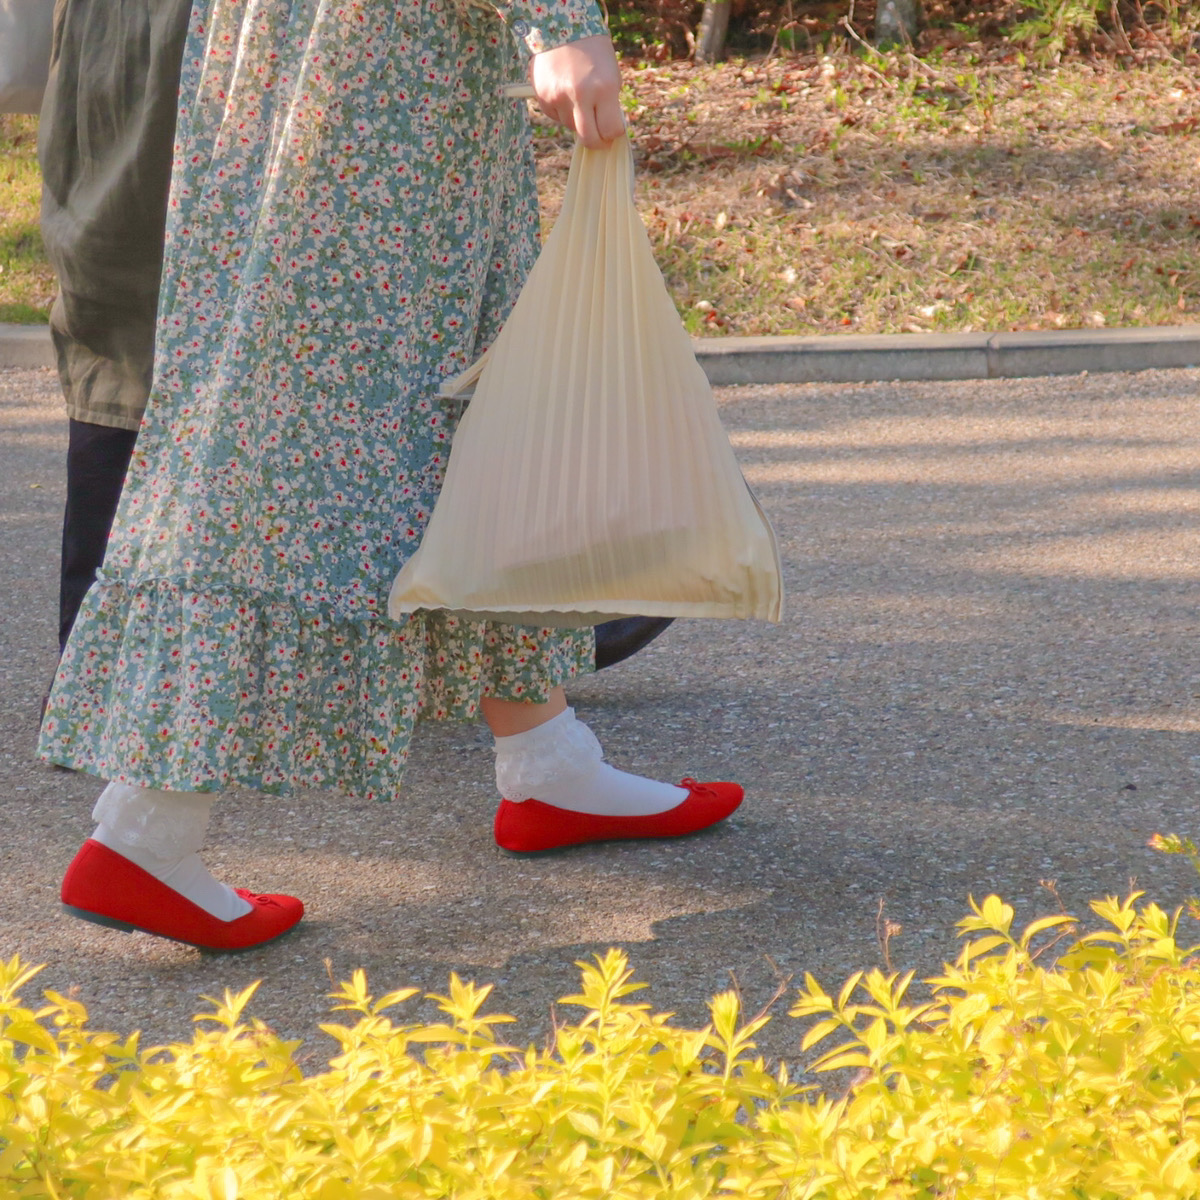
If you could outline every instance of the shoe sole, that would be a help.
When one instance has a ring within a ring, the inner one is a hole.
[[[590,846],[602,846],[635,842],[650,842],[683,841],[713,833],[728,822],[728,817],[709,825],[683,834],[665,834],[658,836],[637,835],[626,837],[615,837],[567,843],[538,850],[523,851],[510,849],[498,843],[494,843],[496,849],[503,855],[517,859],[526,859],[551,855],[579,849]]]
[[[93,924],[125,933],[138,932],[193,947],[202,953],[216,955],[240,954],[271,944],[295,930],[301,922],[298,922],[275,936],[248,946],[229,948],[216,948],[202,945],[163,933],[159,933],[124,921],[70,905],[62,903],[62,910],[72,916]]]

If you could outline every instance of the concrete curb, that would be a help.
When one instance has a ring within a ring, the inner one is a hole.
[[[0,367],[29,368],[51,367],[55,366],[55,357],[48,327],[5,324],[0,324]]]
[[[743,384],[991,379],[1200,366],[1200,325],[1159,327],[995,333],[904,334],[897,335],[702,339],[697,342],[698,358],[714,386]]]
[[[996,333],[917,334],[697,339],[697,357],[713,385],[990,379],[1200,366],[1200,325],[1160,327]],[[0,325],[0,367],[51,367],[56,364],[48,328],[36,326]]]

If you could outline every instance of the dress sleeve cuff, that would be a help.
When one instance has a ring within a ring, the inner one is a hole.
[[[498,9],[515,38],[525,60],[533,55],[593,35],[608,35],[607,23],[595,0],[510,0],[498,5]]]

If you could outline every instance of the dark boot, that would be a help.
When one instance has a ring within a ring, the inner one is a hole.
[[[596,648],[595,661],[598,671],[631,657],[660,635],[672,622],[674,618],[658,618],[634,616],[605,622],[595,627]]]

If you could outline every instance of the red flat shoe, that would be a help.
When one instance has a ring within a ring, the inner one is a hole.
[[[67,870],[61,892],[62,905],[69,914],[94,923],[127,932],[138,930],[177,941],[208,951],[238,952],[270,942],[295,927],[305,911],[301,900],[285,895],[260,895],[236,888],[237,894],[253,906],[252,911],[233,921],[221,921],[121,855],[91,838],[86,840]]]
[[[574,845],[608,840],[679,837],[707,828],[727,818],[740,805],[744,794],[741,785],[727,782],[701,783],[686,777],[679,785],[689,790],[688,798],[675,807],[658,814],[630,817],[585,814],[546,804],[534,799],[518,803],[502,799],[495,818],[494,832],[497,846],[514,853],[536,853]]]

